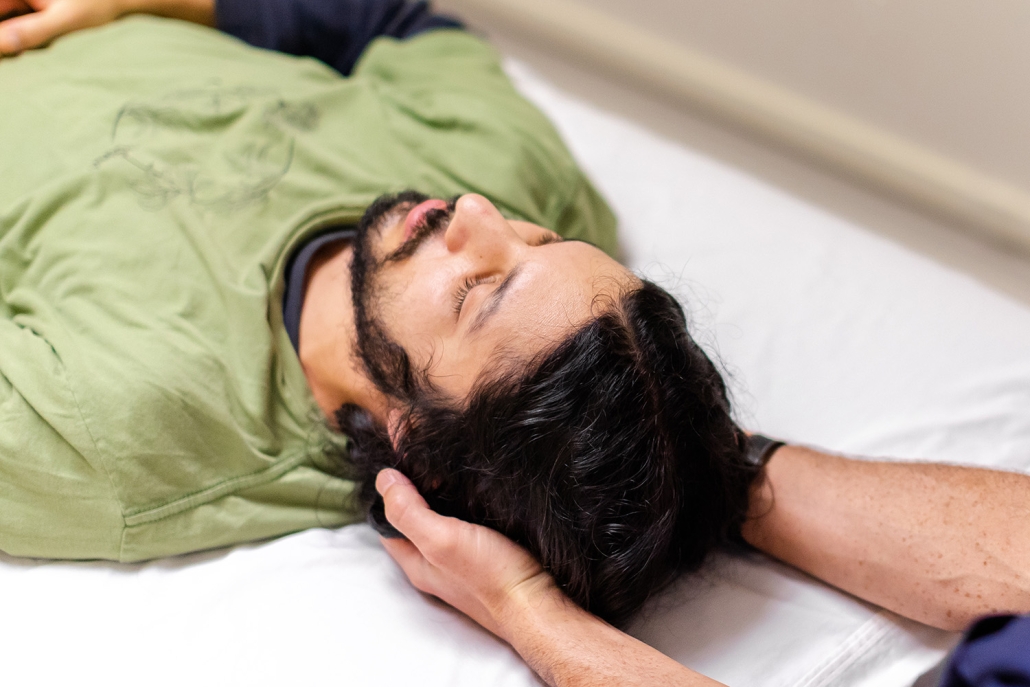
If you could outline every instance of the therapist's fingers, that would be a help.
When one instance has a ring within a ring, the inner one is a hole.
[[[376,487],[383,497],[387,518],[407,539],[381,538],[383,546],[402,569],[409,580],[420,591],[439,597],[463,610],[462,604],[449,595],[437,564],[448,562],[448,554],[441,551],[440,542],[453,540],[449,533],[466,524],[454,519],[441,516],[432,511],[411,482],[400,472],[393,470],[382,470],[377,477]]]
[[[418,549],[408,540],[381,538],[382,544],[389,554],[399,566],[413,586],[420,591],[434,595],[438,593],[434,585],[433,575],[434,571],[432,567]]]
[[[384,468],[377,476],[376,487],[383,498],[387,520],[424,554],[432,558],[440,549],[448,546],[455,536],[455,529],[465,523],[438,514],[431,510],[425,500],[408,478],[398,471]]]
[[[382,538],[383,546],[399,565],[413,584],[422,591],[433,593],[430,577],[432,567],[420,549],[419,542],[426,545],[427,537],[431,537],[434,530],[426,525],[425,520],[442,517],[432,511],[411,482],[399,471],[386,469],[377,474],[376,487],[383,497],[387,520],[408,539]]]
[[[59,1],[35,7],[38,11],[13,18],[0,24],[0,53],[11,55],[43,45],[60,35],[73,30],[72,22],[75,12],[69,12],[68,6]]]
[[[14,55],[21,52],[23,43],[20,36],[19,27],[22,17],[15,15],[14,18],[8,18],[0,23],[0,56],[9,55]],[[4,11],[1,16],[8,16],[10,12]]]
[[[0,53],[10,55],[42,46],[62,35],[76,30],[100,25],[114,20],[119,14],[116,4],[111,0],[55,0],[41,2],[38,0],[32,3],[39,11],[13,18],[0,24]]]
[[[0,19],[26,13],[34,9],[24,0],[0,0]]]
[[[409,577],[411,577],[410,572],[415,570],[424,563],[425,559],[414,545],[406,540],[400,539],[380,538],[384,547],[390,555],[400,566]]]

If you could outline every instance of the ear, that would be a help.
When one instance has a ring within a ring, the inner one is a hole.
[[[388,435],[391,445],[396,451],[400,436],[400,429],[403,413],[400,409],[392,409],[388,412],[387,419],[387,427]]]

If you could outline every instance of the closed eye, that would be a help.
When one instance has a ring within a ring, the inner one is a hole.
[[[455,293],[453,299],[453,310],[456,315],[460,316],[464,304],[468,296],[472,289],[481,284],[493,281],[494,277],[476,278],[471,277],[465,279],[459,288]],[[563,242],[564,240],[559,234],[552,232],[546,232],[537,237],[529,243],[533,248],[555,243]]]
[[[483,283],[493,281],[493,277],[468,277],[461,284],[454,293],[454,303],[452,307],[455,315],[461,315],[461,308],[465,306],[465,302],[473,288]],[[560,235],[553,232],[545,232],[527,243],[535,248],[548,245],[550,243],[560,243],[565,240]]]
[[[532,246],[537,247],[554,243],[558,243],[565,240],[558,234],[553,232],[548,232],[543,234],[542,234],[529,244]]]
[[[491,280],[493,278],[474,278],[470,277],[465,279],[459,289],[455,292],[453,302],[453,310],[456,315],[460,315],[462,308],[467,297],[472,289],[481,284]]]

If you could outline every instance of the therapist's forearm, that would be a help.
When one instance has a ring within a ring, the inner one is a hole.
[[[689,669],[651,647],[605,623],[574,604],[561,594],[557,592],[527,595],[513,601],[500,620],[500,633],[550,687],[578,687],[675,685],[681,687],[717,687],[721,684]]]
[[[743,535],[750,544],[841,589],[910,618],[945,629],[962,629],[976,617],[993,612],[1030,612],[1030,477],[1018,474],[924,463],[875,462],[849,459],[789,445],[777,451],[767,467],[767,483],[756,489]]]
[[[215,26],[215,0],[115,0],[122,8],[121,14],[144,13],[192,22],[209,26]]]

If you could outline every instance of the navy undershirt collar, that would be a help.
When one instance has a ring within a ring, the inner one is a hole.
[[[321,249],[334,243],[353,240],[357,230],[349,225],[345,227],[334,227],[309,240],[295,251],[287,263],[286,270],[286,282],[283,300],[283,321],[291,342],[295,350],[299,354],[299,332],[301,313],[306,292],[306,280],[308,268],[312,260]]]

